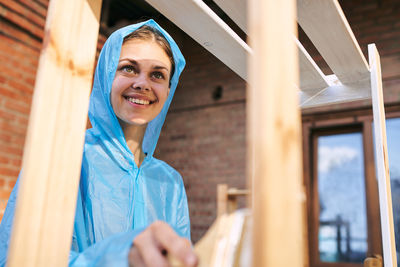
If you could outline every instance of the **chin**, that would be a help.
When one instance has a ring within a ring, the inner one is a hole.
[[[136,125],[140,126],[147,125],[149,121],[143,118],[134,118],[136,119],[132,119],[128,121],[128,124],[132,125]]]

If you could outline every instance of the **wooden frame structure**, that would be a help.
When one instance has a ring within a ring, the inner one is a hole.
[[[369,46],[369,65],[364,57],[337,0],[296,0],[284,0],[214,0],[250,38],[249,45],[244,41],[207,6],[200,0],[146,0],[154,7],[248,82],[247,105],[248,152],[248,180],[252,190],[253,230],[258,235],[253,240],[253,266],[303,266],[303,219],[302,208],[305,198],[302,188],[301,153],[300,107],[309,107],[359,99],[372,97],[375,125],[376,150],[385,266],[394,266],[396,262],[383,104],[379,57],[374,45]],[[40,61],[23,161],[23,170],[9,257],[9,266],[66,266],[72,233],[75,199],[69,196],[76,195],[79,178],[80,163],[88,102],[98,28],[101,0],[71,0],[67,1],[50,1],[44,44]],[[335,74],[328,76],[324,75],[296,38],[296,16],[299,23]]]

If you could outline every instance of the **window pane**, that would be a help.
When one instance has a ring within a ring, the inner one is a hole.
[[[319,232],[319,252],[320,260],[326,262],[362,262],[366,258],[367,246],[367,233],[365,189],[364,164],[362,134],[358,133],[352,133],[323,136],[318,137],[318,185],[320,205],[320,212],[319,219],[320,223]]]
[[[393,211],[395,234],[395,238],[397,255],[398,259],[400,255],[400,118],[396,118],[392,119],[386,119],[388,151],[391,186],[393,207]],[[400,266],[400,260],[397,265]]]

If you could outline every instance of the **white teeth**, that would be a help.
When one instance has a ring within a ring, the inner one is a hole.
[[[146,105],[150,104],[150,101],[141,99],[137,99],[130,97],[128,97],[127,100],[133,103],[139,104]]]

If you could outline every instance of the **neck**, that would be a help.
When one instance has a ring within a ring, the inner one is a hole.
[[[135,125],[129,124],[120,120],[119,121],[126,140],[128,148],[129,148],[132,153],[134,157],[134,160],[137,166],[140,167],[146,155],[144,153],[142,149],[142,144],[147,125],[148,124],[142,125]]]

